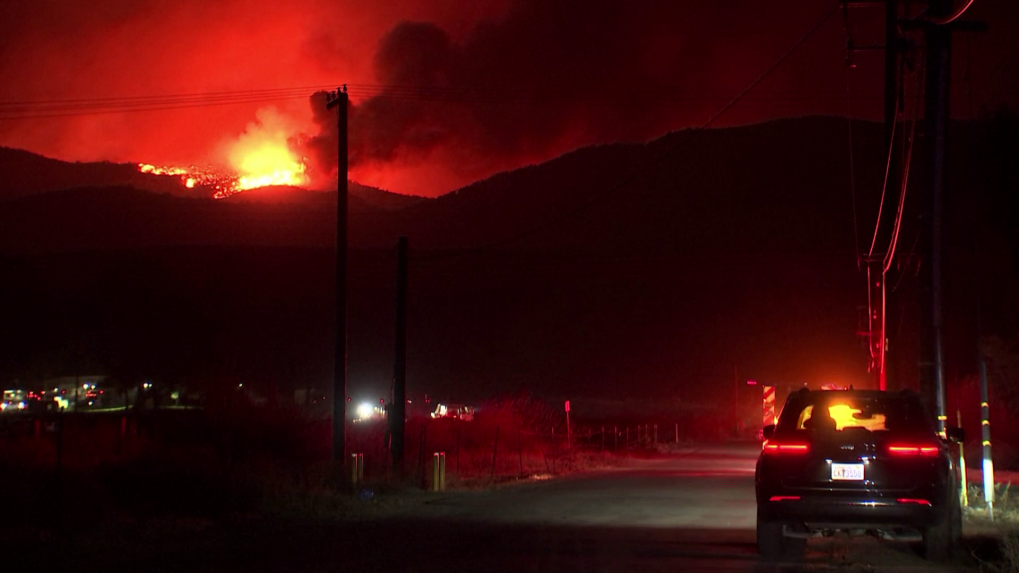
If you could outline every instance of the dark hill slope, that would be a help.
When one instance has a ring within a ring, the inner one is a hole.
[[[855,263],[853,205],[845,120],[810,118],[722,130],[680,132],[645,145],[615,145],[579,150],[551,162],[501,175],[441,198],[389,212],[351,209],[350,386],[354,398],[375,400],[388,392],[392,370],[393,245],[400,234],[411,239],[409,376],[410,392],[440,400],[469,400],[526,387],[548,397],[600,396],[668,403],[701,395],[730,399],[734,364],[742,375],[777,384],[866,381],[857,331],[857,306],[865,301],[864,280]],[[3,363],[29,366],[109,338],[127,343],[148,338],[195,353],[194,369],[282,381],[291,386],[322,384],[331,366],[332,271],[333,209],[328,203],[217,202],[156,195],[120,188],[59,192],[0,202],[0,275],[12,278],[1,285],[0,314],[5,317]],[[1017,133],[1001,126],[961,125],[954,128],[947,230],[951,235],[946,316],[951,334],[946,344],[950,372],[967,373],[974,344],[964,321],[972,315],[973,243],[984,253],[1005,253],[984,262],[987,318],[1005,329],[1014,312],[1009,235],[1015,216],[1015,175],[1006,167]],[[856,199],[859,244],[868,246],[879,197],[884,154],[877,125],[855,125]],[[907,256],[915,238],[917,205],[909,203],[902,261],[893,271],[900,303],[895,316],[896,350],[905,357],[917,311],[905,303],[914,298],[916,257]],[[154,369],[179,363],[157,353],[147,357]]]
[[[550,162],[505,173],[397,214],[384,242],[390,242],[399,228],[421,248],[460,248],[496,244],[507,247],[618,250],[705,249],[744,252],[754,250],[853,253],[853,196],[850,184],[848,140],[845,120],[817,118],[777,122],[733,129],[677,132],[647,144],[613,145],[581,149]],[[872,144],[881,131],[877,125],[861,124],[856,127],[858,208],[875,207],[875,187],[880,187],[880,150]]]
[[[70,163],[45,157],[23,150],[0,147],[0,201],[53,191],[80,187],[101,186],[131,186],[156,192],[167,193],[173,192],[184,195],[187,191],[177,178],[156,176],[139,172],[136,165],[104,162],[80,163]]]

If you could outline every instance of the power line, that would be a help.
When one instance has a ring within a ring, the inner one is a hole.
[[[803,35],[777,60],[768,68],[753,82],[731,101],[731,102],[721,109],[704,124],[701,129],[707,128],[734,106],[746,95],[765,79],[776,69],[809,38],[826,22],[828,18],[838,10],[838,5],[836,5],[826,14],[810,29]]]
[[[132,96],[118,96],[48,100],[32,100],[0,102],[0,107],[26,105],[24,106],[77,105],[123,104],[153,102],[167,102],[179,100],[188,100],[260,95],[266,95],[270,96],[295,92],[307,93],[312,90],[324,89],[322,86],[305,86],[301,87],[273,88],[216,92],[201,92],[177,94],[155,94]]]
[[[0,102],[0,120],[38,119],[92,115],[161,111],[166,110],[252,103],[263,103],[282,100],[306,98],[320,88],[316,86],[305,87],[185,94],[134,96],[57,100],[44,100]]]
[[[911,168],[912,154],[915,142],[916,128],[919,121],[918,117],[920,86],[922,79],[922,71],[915,74],[916,84],[914,88],[914,101],[912,113],[912,119],[907,150],[904,162],[899,201],[893,232],[889,248],[886,254],[882,274],[886,275],[892,264],[897,246],[904,212],[905,202]]]
[[[763,105],[787,104],[791,106],[804,103],[839,99],[837,90],[819,90],[791,94],[783,92],[759,92],[747,98],[748,92],[770,73],[769,69],[759,80],[739,94],[708,92],[685,85],[661,84],[610,86],[591,90],[568,86],[546,85],[538,87],[508,86],[452,86],[348,84],[349,92],[354,99],[379,99],[483,105],[540,105],[559,104],[667,106],[677,103],[728,102],[704,127],[708,126],[737,102],[745,100]],[[229,91],[84,98],[0,101],[0,120],[38,119],[107,114],[147,112],[199,107],[259,103],[306,98],[317,92],[329,91],[334,84]],[[860,100],[870,100],[871,96],[859,96]]]
[[[22,120],[148,112],[230,105],[263,103],[307,98],[326,86],[306,88],[290,88],[278,90],[256,90],[207,94],[184,94],[176,95],[97,98],[92,99],[21,101],[0,102],[0,120]],[[378,89],[360,90],[351,89],[350,93],[363,99],[458,104],[511,106],[586,105],[615,107],[623,104],[631,106],[671,106],[678,103],[706,103],[730,101],[731,95],[711,93],[658,92],[653,86],[647,89],[633,88],[629,92],[582,94],[548,92],[543,95],[529,95],[521,93],[478,93],[472,88],[438,90],[424,87],[413,91],[393,91],[381,85]],[[817,91],[806,93],[789,94],[779,93],[754,95],[744,99],[744,104],[750,105],[799,107],[803,104],[837,100],[845,96],[833,91]],[[874,96],[862,95],[855,98],[860,102],[874,101]]]
[[[898,99],[896,99],[896,104],[895,111],[893,115],[897,121],[893,122],[892,129],[889,139],[886,165],[879,205],[872,242],[868,254],[868,258],[872,258],[877,241],[880,227],[887,188],[890,175],[894,146],[895,133],[900,111],[898,104]]]

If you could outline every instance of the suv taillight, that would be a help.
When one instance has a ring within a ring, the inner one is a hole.
[[[799,442],[784,442],[773,440],[764,442],[763,449],[765,453],[774,454],[804,454],[808,452],[809,448],[808,444]]]
[[[892,455],[906,457],[932,457],[938,455],[939,449],[938,445],[924,444],[892,444],[888,446],[888,452]]]

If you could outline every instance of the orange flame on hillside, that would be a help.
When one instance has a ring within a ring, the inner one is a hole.
[[[274,185],[298,186],[308,183],[308,178],[305,173],[306,169],[304,162],[294,157],[286,145],[278,145],[271,143],[265,143],[260,145],[255,149],[242,154],[238,167],[239,175],[236,187],[238,191]]]
[[[286,120],[272,109],[259,110],[257,121],[250,124],[238,140],[229,145],[228,160],[232,169],[222,171],[212,168],[157,166],[149,164],[138,164],[140,172],[161,175],[178,176],[187,188],[208,187],[214,190],[213,198],[222,199],[243,191],[270,186],[302,186],[309,182],[304,159],[295,154],[289,144],[290,135]]]
[[[190,189],[197,187],[210,187],[218,193],[234,186],[232,180],[236,178],[221,173],[212,168],[200,168],[195,166],[183,167],[159,166],[142,163],[138,163],[139,172],[157,175],[177,176],[185,186]]]

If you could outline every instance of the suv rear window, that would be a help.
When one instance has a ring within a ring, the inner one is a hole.
[[[800,430],[812,429],[842,431],[849,429],[864,429],[870,431],[885,431],[914,433],[921,432],[933,432],[934,428],[918,399],[914,396],[899,394],[855,394],[851,392],[822,392],[812,393],[801,400],[791,401],[783,411],[779,426]]]

